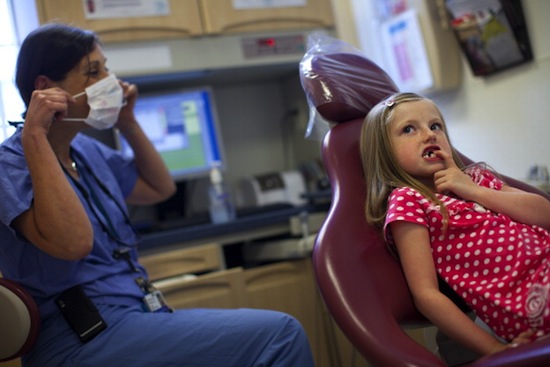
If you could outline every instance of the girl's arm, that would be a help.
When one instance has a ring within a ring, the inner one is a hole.
[[[550,231],[550,201],[539,195],[508,186],[504,186],[501,190],[496,190],[480,186],[473,182],[470,177],[458,168],[451,157],[442,151],[435,152],[447,163],[447,168],[438,172],[434,175],[434,181],[435,187],[438,192],[452,192],[463,199],[475,202],[494,212],[501,213],[510,217],[515,221],[532,225],[537,225]]]
[[[465,314],[446,296],[439,291],[436,270],[432,258],[428,230],[422,225],[401,221],[396,221],[389,224],[398,252],[402,267],[415,304],[419,311],[445,334],[465,347],[482,355],[491,354],[507,348],[507,345],[503,344],[476,324]]]
[[[175,184],[162,159],[136,120],[133,110],[137,96],[137,89],[135,85],[122,82],[126,100],[126,106],[122,109],[116,126],[123,135],[133,150],[138,173],[138,180],[133,190],[126,200],[129,204],[145,205],[157,203],[166,199],[175,193],[176,188]]]
[[[479,189],[474,191],[468,200],[475,201],[486,208],[496,212],[504,214],[516,221],[522,223],[540,226],[550,231],[550,202],[542,196],[515,188],[509,186],[505,186],[499,191],[478,186]]]

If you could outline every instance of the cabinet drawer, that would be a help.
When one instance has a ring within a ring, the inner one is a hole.
[[[122,18],[86,19],[84,11],[84,5],[82,1],[48,0],[36,0],[36,4],[41,24],[54,21],[66,23],[95,31],[101,38],[102,42],[121,41],[127,41],[194,36],[202,34],[202,27],[197,0],[169,0],[170,14],[166,16],[132,17]]]
[[[205,33],[223,33],[248,32],[297,29],[327,27],[334,25],[330,0],[308,0],[304,6],[288,7],[275,7],[244,9],[235,9],[233,0],[200,0],[202,6],[204,23]]]
[[[185,274],[201,273],[220,269],[222,262],[220,258],[220,250],[218,245],[213,244],[178,250],[169,251],[157,254],[141,256],[139,261],[147,270],[151,279],[156,280],[175,276]]]
[[[203,275],[190,280],[183,277],[170,279],[154,283],[157,288],[162,292],[169,306],[176,309],[191,308],[237,308],[244,307],[246,304],[244,291],[243,272],[240,267]]]

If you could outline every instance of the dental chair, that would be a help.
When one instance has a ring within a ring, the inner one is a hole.
[[[33,345],[38,335],[40,326],[40,314],[37,306],[34,300],[28,292],[19,284],[13,281],[0,277],[0,362],[8,361],[19,357],[29,351]]]
[[[397,87],[384,71],[367,59],[354,53],[329,53],[314,55],[300,64],[300,74],[302,85],[312,111],[332,123],[323,141],[321,155],[332,187],[332,203],[327,217],[316,239],[312,255],[316,280],[323,299],[330,314],[345,335],[361,355],[373,366],[386,367],[416,366],[423,367],[445,367],[447,363],[430,350],[416,342],[405,332],[404,328],[428,326],[428,322],[416,309],[399,263],[389,252],[381,235],[374,227],[367,225],[364,212],[365,191],[359,144],[361,125],[365,116],[374,104],[397,91]],[[462,365],[470,367],[525,367],[550,366],[550,338],[474,360]],[[507,184],[532,191],[541,192],[518,181],[503,176]],[[463,156],[465,163],[472,162]]]

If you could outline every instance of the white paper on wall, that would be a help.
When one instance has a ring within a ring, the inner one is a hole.
[[[138,17],[159,16],[166,16],[170,14],[169,0],[82,0],[84,14],[86,19],[97,19],[120,18]]]
[[[266,8],[289,7],[301,7],[306,6],[308,0],[233,0],[233,7],[236,9],[251,9]]]

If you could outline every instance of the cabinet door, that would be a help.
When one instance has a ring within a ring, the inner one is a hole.
[[[20,358],[17,359],[5,362],[0,362],[0,367],[20,367],[22,366]]]
[[[238,9],[234,7],[234,0],[200,0],[203,11],[204,25],[206,33],[226,33],[247,32],[281,30],[330,27],[334,24],[330,0],[307,0],[304,6],[252,8],[250,9]]]
[[[190,280],[186,278],[176,278],[164,281],[154,283],[157,288],[162,292],[169,306],[176,309],[187,308],[239,308],[244,307],[246,303],[244,293],[243,272],[241,268],[235,268],[227,270],[203,275]]]
[[[328,349],[326,336],[321,315],[321,308],[313,275],[310,258],[301,260],[282,262],[245,270],[245,288],[248,307],[275,310],[290,314],[300,321],[307,334],[317,367],[331,366],[328,362]]]
[[[141,40],[167,38],[186,37],[202,34],[202,27],[197,0],[169,0],[170,14],[166,16],[134,17],[122,18],[94,19],[85,19],[83,0],[36,0],[39,19],[42,24],[54,21],[71,24],[83,28],[95,31],[101,38],[103,42]]]
[[[333,320],[331,318],[331,338],[335,339],[330,342],[335,342],[337,347],[332,356],[332,360],[333,366],[362,367],[370,367],[369,363],[364,358],[353,346]]]
[[[150,278],[152,281],[184,274],[204,273],[208,271],[219,270],[221,267],[220,250],[218,245],[205,245],[191,248],[175,250],[150,255],[140,256],[140,263],[146,268]]]

